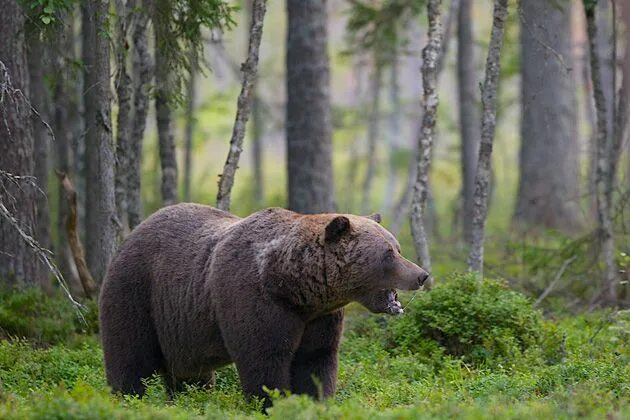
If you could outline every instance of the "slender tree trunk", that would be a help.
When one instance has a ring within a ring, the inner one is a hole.
[[[28,101],[30,94],[27,61],[27,49],[24,33],[24,11],[15,0],[0,0],[0,31],[2,38],[0,45],[0,130],[0,211],[0,278],[0,282],[10,285],[31,286],[42,284],[46,274],[17,228],[32,236],[37,226],[37,209],[36,188],[28,178],[14,178],[18,177],[32,177],[35,173],[34,144],[31,111]],[[8,219],[10,214],[15,221]]]
[[[258,206],[262,206],[264,199],[264,185],[263,162],[263,150],[264,122],[262,112],[262,102],[259,96],[259,89],[256,83],[251,93],[252,97],[251,114],[252,114],[251,127],[252,157],[254,184],[254,198],[255,202]],[[252,8],[253,10],[254,0],[248,0],[246,4],[249,6],[250,25],[251,27]]]
[[[423,58],[422,75],[424,95],[423,99],[424,111],[420,136],[418,142],[418,148],[419,152],[417,164],[417,176],[413,191],[411,213],[411,229],[417,257],[427,271],[431,271],[431,262],[428,243],[425,228],[424,218],[429,188],[429,175],[433,141],[439,100],[437,92],[438,64],[439,55],[443,52],[442,47],[441,4],[441,0],[428,0],[427,7],[429,27],[427,44],[423,50]]]
[[[127,204],[128,220],[130,229],[134,229],[142,220],[141,177],[142,149],[149,105],[149,98],[148,93],[153,75],[151,60],[148,48],[147,28],[149,20],[150,0],[143,0],[141,9],[136,11],[133,28],[132,38],[133,42],[133,62],[132,67],[134,108],[130,141],[129,176],[127,190]]]
[[[404,219],[410,207],[415,183],[417,176],[418,149],[415,146],[411,160],[410,158],[407,180],[400,197],[396,203],[392,212],[392,222],[390,226],[390,230],[395,236],[399,233]],[[447,17],[445,23],[442,46],[442,52],[438,58],[437,66],[438,80],[444,66],[445,57],[447,56],[452,30],[456,21],[460,0],[451,0]],[[428,200],[431,201],[430,186],[429,186]],[[419,121],[423,121],[423,116],[420,115]],[[420,137],[420,133],[416,136]]]
[[[371,100],[368,121],[367,146],[367,164],[366,173],[362,188],[362,194],[361,213],[366,214],[371,213],[371,201],[373,186],[373,181],[375,174],[377,163],[377,143],[380,133],[380,101],[382,82],[382,72],[383,66],[381,58],[375,52],[371,92]]]
[[[54,145],[55,149],[55,161],[54,166],[57,171],[68,173],[74,169],[72,163],[72,142],[79,134],[80,117],[78,107],[80,91],[80,86],[70,74],[71,70],[69,64],[77,60],[74,51],[74,14],[68,13],[60,19],[68,24],[57,27],[53,41],[64,53],[53,55],[52,62],[54,77],[53,95],[54,99],[53,104],[53,128],[55,135]],[[65,227],[68,213],[68,206],[67,201],[63,199],[63,186],[59,184],[58,195],[58,211],[56,220],[57,240],[54,246],[57,259],[57,264],[65,279],[70,279],[74,277],[73,273],[68,238]],[[74,285],[77,281],[68,281]]]
[[[475,185],[475,177],[480,137],[480,119],[477,98],[478,86],[474,54],[475,42],[472,27],[472,16],[471,12],[472,0],[460,0],[460,6],[458,14],[458,50],[457,65],[461,143],[462,191],[462,218],[463,234],[465,243],[471,243],[473,198]]]
[[[520,180],[514,221],[524,227],[538,227],[556,229],[569,233],[577,232],[582,225],[580,210],[579,177],[575,84],[573,79],[570,37],[565,36],[570,30],[571,2],[565,1],[554,4],[544,0],[529,0],[521,4],[520,14],[521,26],[521,71],[522,75],[521,94],[521,127]]]
[[[390,76],[389,89],[391,110],[388,117],[388,125],[389,127],[387,135],[388,143],[388,174],[382,206],[382,213],[390,213],[396,189],[397,179],[397,160],[400,149],[397,141],[400,136],[401,116],[402,113],[400,95],[400,88],[398,80],[399,64],[399,56],[398,47],[392,51],[392,61],[390,67]]]
[[[501,51],[504,37],[505,25],[508,15],[508,0],[494,0],[493,22],[490,42],[486,64],[485,77],[482,92],[482,109],[481,140],[479,151],[475,183],[472,235],[468,265],[470,270],[482,274],[484,253],[485,227],[488,209],[489,186],[491,177],[491,160],[496,124],[497,89],[499,80]]]
[[[597,32],[596,11],[594,6],[588,6],[584,4],[589,42],[591,74],[594,100],[597,118],[596,147],[596,171],[595,176],[596,206],[600,242],[606,270],[603,287],[608,290],[607,298],[614,297],[611,303],[616,301],[616,292],[615,287],[617,280],[617,272],[614,260],[614,237],[611,211],[607,197],[607,183],[608,173],[611,169],[609,152],[610,148],[609,134],[607,120],[607,101],[604,93],[601,72],[601,64],[597,47]]]
[[[245,134],[246,125],[248,120],[251,103],[250,97],[256,81],[259,51],[262,35],[264,18],[266,10],[266,0],[254,0],[252,7],[252,14],[250,30],[248,53],[245,63],[241,66],[243,73],[243,78],[241,90],[237,104],[237,109],[228,156],[219,183],[219,187],[217,197],[217,208],[224,210],[229,210],[231,192]]]
[[[189,78],[187,82],[187,93],[186,116],[184,139],[184,201],[189,202],[191,199],[191,195],[190,191],[191,185],[192,157],[192,147],[195,121],[196,123],[195,115],[196,87],[196,77],[197,69],[193,67],[189,72]],[[194,58],[190,62],[197,62]]]
[[[288,22],[286,63],[287,67],[287,99],[286,122],[289,208],[297,212],[310,213],[330,212],[335,209],[332,161],[330,90],[329,60],[327,50],[327,27],[326,2],[322,0],[287,0]]]
[[[31,113],[34,147],[35,162],[34,173],[38,189],[36,199],[37,224],[35,238],[41,247],[51,249],[48,193],[49,157],[50,152],[49,133],[46,126],[45,119],[47,119],[47,92],[44,84],[45,50],[39,29],[31,27],[33,33],[27,35],[27,44],[28,51],[27,56],[29,76],[30,104],[36,111]],[[44,282],[43,287],[51,286],[49,282]],[[42,270],[46,269],[42,265]]]
[[[116,214],[114,168],[115,163],[113,146],[111,122],[110,63],[110,55],[109,40],[100,34],[105,31],[109,12],[109,1],[91,0],[81,3],[84,35],[83,58],[85,69],[85,85],[86,151],[86,240],[86,253],[88,265],[98,284],[102,283],[108,264],[114,254],[117,229],[116,224]]]
[[[132,80],[128,70],[128,61],[129,41],[128,37],[130,17],[135,7],[135,0],[116,0],[116,6],[118,13],[116,32],[116,63],[117,67],[115,84],[118,104],[116,148],[116,176],[115,181],[116,195],[117,217],[121,227],[119,231],[121,240],[128,232],[127,209],[127,199],[128,181],[130,174],[130,160],[134,158],[131,152],[130,144],[132,97]]]
[[[178,202],[178,191],[177,187],[178,173],[176,154],[176,148],[172,128],[172,111],[173,77],[169,63],[170,58],[166,46],[168,38],[172,36],[168,26],[164,23],[164,19],[154,18],[155,50],[154,54],[155,60],[155,104],[157,128],[159,144],[159,153],[162,173],[161,188],[162,206],[168,206]],[[167,0],[156,0],[156,10],[160,10],[159,14],[170,15],[168,11],[171,6]]]

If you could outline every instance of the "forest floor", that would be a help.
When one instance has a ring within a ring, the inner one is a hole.
[[[544,319],[526,298],[496,283],[467,287],[460,276],[415,299],[402,317],[394,318],[368,314],[357,307],[349,308],[341,351],[338,387],[336,397],[321,404],[302,396],[275,395],[269,417],[281,419],[350,418],[555,418],[630,418],[630,323],[627,311],[605,311],[557,319]],[[211,388],[190,387],[168,402],[161,380],[157,376],[148,381],[148,390],[143,399],[111,395],[106,384],[93,304],[84,321],[76,321],[72,307],[60,298],[45,297],[36,292],[2,292],[0,298],[0,418],[263,418],[257,403],[247,403],[241,393],[235,367],[229,366],[218,371],[216,385]]]

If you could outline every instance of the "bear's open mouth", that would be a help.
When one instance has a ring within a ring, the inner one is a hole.
[[[387,295],[387,312],[392,315],[399,315],[404,313],[401,303],[397,299],[397,293],[395,289],[391,289],[386,291]]]

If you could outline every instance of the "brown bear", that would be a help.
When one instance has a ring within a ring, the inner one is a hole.
[[[429,277],[425,271],[402,256],[397,239],[370,217],[336,214],[304,215],[280,208],[265,209],[243,219],[206,205],[178,204],[158,211],[135,229],[125,241],[111,263],[100,294],[100,321],[107,379],[114,392],[143,395],[143,380],[160,371],[171,393],[184,382],[212,383],[216,368],[235,362],[245,395],[262,397],[269,404],[262,386],[323,397],[333,395],[336,386],[338,349],[343,323],[343,306],[355,300],[374,313],[403,313],[394,289],[417,290]]]

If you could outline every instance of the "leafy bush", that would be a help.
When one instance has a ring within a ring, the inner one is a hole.
[[[26,289],[0,289],[0,339],[9,337],[26,338],[39,345],[48,345],[68,341],[75,333],[94,333],[98,330],[97,311],[95,302],[87,302],[85,308],[80,317],[78,310],[65,297],[58,293],[47,295],[39,289],[34,288]]]
[[[477,365],[515,358],[531,347],[544,341],[556,346],[559,340],[544,338],[546,333],[541,313],[535,309],[524,295],[510,290],[500,281],[485,279],[481,280],[474,274],[456,275],[430,292],[419,294],[408,306],[406,315],[396,319],[391,324],[391,346],[399,353],[410,352],[419,354],[436,351],[436,347],[442,348],[446,353],[458,357]]]

